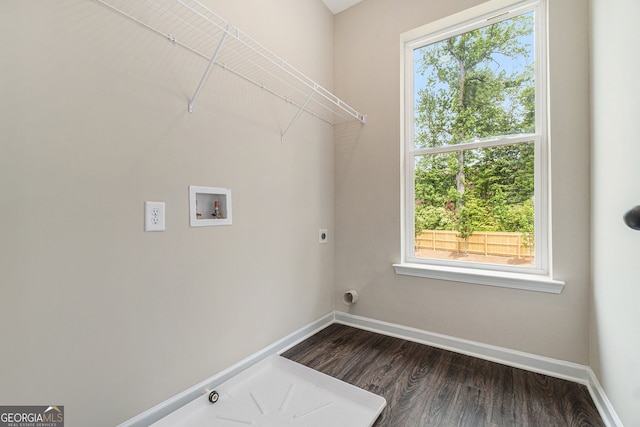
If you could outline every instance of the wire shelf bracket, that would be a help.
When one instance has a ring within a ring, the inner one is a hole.
[[[212,57],[211,58],[209,63],[199,84],[197,87],[195,92],[188,105],[188,110],[191,114],[193,111],[193,106],[198,96],[201,91],[204,84],[207,79],[212,68],[215,63],[215,61],[218,56],[226,38],[231,27],[229,23],[226,31],[224,32]]]
[[[282,141],[303,112],[307,113],[331,125],[341,122],[356,120],[362,124],[366,124],[366,117],[250,37],[213,12],[197,0],[94,0],[113,10],[148,29],[161,35],[174,45],[184,48],[207,60],[208,64],[196,89],[188,104],[188,112],[193,113],[195,102],[202,91],[213,66],[216,65],[253,84],[297,108],[297,112],[280,136]]]
[[[281,142],[285,143],[284,142],[285,136],[288,131],[297,120],[308,104],[311,99],[313,95],[313,92],[311,92],[305,101],[296,114],[292,119],[289,124],[282,133],[281,136]]]

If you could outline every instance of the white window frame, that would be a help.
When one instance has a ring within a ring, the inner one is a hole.
[[[444,280],[555,293],[560,293],[564,285],[563,281],[553,280],[551,272],[550,241],[549,170],[547,82],[547,9],[546,0],[494,0],[402,34],[401,39],[401,78],[402,86],[401,91],[402,201],[402,238],[401,263],[393,265],[397,274]],[[414,255],[414,164],[416,156],[445,152],[458,151],[462,148],[471,149],[510,144],[531,140],[535,146],[535,266],[530,268],[502,265],[419,258]],[[413,84],[414,50],[499,21],[532,11],[535,13],[534,32],[536,98],[535,103],[536,130],[534,134],[494,138],[465,144],[425,149],[416,149],[414,143],[414,89]]]

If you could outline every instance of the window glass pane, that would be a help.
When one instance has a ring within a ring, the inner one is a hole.
[[[528,142],[511,145],[428,155],[416,156],[414,162],[414,233],[415,237],[414,256],[421,258],[439,259],[497,264],[507,264],[530,267],[534,264],[534,142]]]
[[[503,135],[530,133],[535,133],[534,41],[534,16],[531,12],[419,48],[414,50],[414,147],[418,149],[456,144]]]

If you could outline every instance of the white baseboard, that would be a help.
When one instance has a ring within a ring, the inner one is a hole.
[[[621,422],[603,390],[591,368],[587,366],[509,349],[458,338],[386,322],[358,316],[342,312],[334,312],[335,322],[346,325],[443,349],[546,375],[579,383],[587,386],[595,405],[607,427],[623,427]]]
[[[587,386],[596,406],[602,417],[604,422],[607,427],[624,427],[621,421],[608,398],[600,384],[595,374],[592,369],[588,366],[589,380]]]
[[[332,312],[313,322],[301,328],[224,370],[155,406],[118,426],[119,427],[146,427],[150,425],[192,401],[236,375],[271,355],[281,353],[298,343],[304,340],[334,322],[334,313]]]
[[[335,322],[415,342],[491,361],[518,368],[580,383],[586,385],[588,381],[586,366],[544,357],[509,349],[422,330],[344,313],[335,312]]]
[[[443,349],[566,380],[586,385],[607,427],[624,427],[590,367],[570,362],[554,359],[431,332],[336,311],[328,314],[290,334],[239,362],[213,376],[121,424],[117,427],[145,427],[159,420],[246,369],[273,354],[280,354],[333,323],[338,323]]]

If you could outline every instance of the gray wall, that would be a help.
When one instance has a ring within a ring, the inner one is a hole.
[[[318,228],[333,228],[334,149],[332,127],[305,114],[281,143],[280,134],[295,112],[291,106],[230,74],[215,69],[191,115],[186,107],[207,62],[91,0],[9,0],[0,2],[0,130],[0,285],[0,404],[65,404],[68,426],[112,426],[156,405],[332,310],[334,244],[318,245]],[[208,6],[326,87],[332,87],[332,16],[319,0],[242,1],[206,0]],[[233,225],[228,227],[189,228],[188,185],[224,186],[233,190]],[[166,201],[166,232],[143,232],[143,201]]]
[[[368,120],[357,141],[336,140],[336,307],[346,307],[338,302],[344,289],[357,289],[361,300],[350,309],[352,313],[435,332],[587,365],[589,356],[589,183],[589,38],[588,3],[581,0],[550,1],[549,13],[550,125],[551,149],[553,248],[552,258],[555,278],[566,281],[566,288],[558,295],[400,276],[394,274],[392,264],[400,261],[401,240],[400,219],[400,34],[409,30],[481,3],[477,0],[429,2],[413,0],[367,0],[337,16],[335,23],[335,90],[355,104],[366,106]]]
[[[640,10],[640,3],[634,0],[592,0],[593,57],[592,96],[593,133],[592,168],[593,174],[592,225],[593,229],[592,266],[593,298],[591,347],[592,355],[591,364],[608,396],[625,426],[640,426],[640,312],[638,308],[640,299],[640,270],[637,265],[640,251],[640,233],[627,228],[622,221],[623,212],[640,203],[640,171],[638,167],[640,156],[640,83],[637,76],[640,65],[640,53],[638,49]]]
[[[358,289],[361,298],[352,313],[592,366],[625,425],[640,425],[640,385],[636,261],[639,239],[620,222],[620,215],[640,200],[634,163],[640,154],[633,140],[638,134],[637,32],[638,4],[633,0],[550,1],[550,115],[552,146],[553,265],[556,277],[567,282],[561,296],[396,276],[390,266],[400,258],[400,144],[399,139],[400,33],[483,2],[479,0],[428,2],[416,0],[367,0],[333,18],[319,0],[205,1],[211,8],[369,116],[367,126],[336,126],[335,139],[329,126],[304,115],[281,144],[278,136],[292,115],[291,107],[221,70],[215,70],[192,115],[185,107],[205,67],[204,61],[89,0],[8,0],[0,3],[0,130],[0,281],[3,289],[0,300],[1,404],[64,404],[69,425],[115,425],[196,383],[335,308],[346,309],[340,301],[344,289]],[[188,225],[187,187],[191,184],[227,187],[233,190],[234,223],[231,227],[191,229]],[[167,232],[143,233],[143,202],[148,199],[167,202]],[[592,7],[593,164],[590,171],[589,3]],[[328,245],[317,245],[317,229],[328,227],[332,237]],[[590,263],[590,229],[594,240]]]

